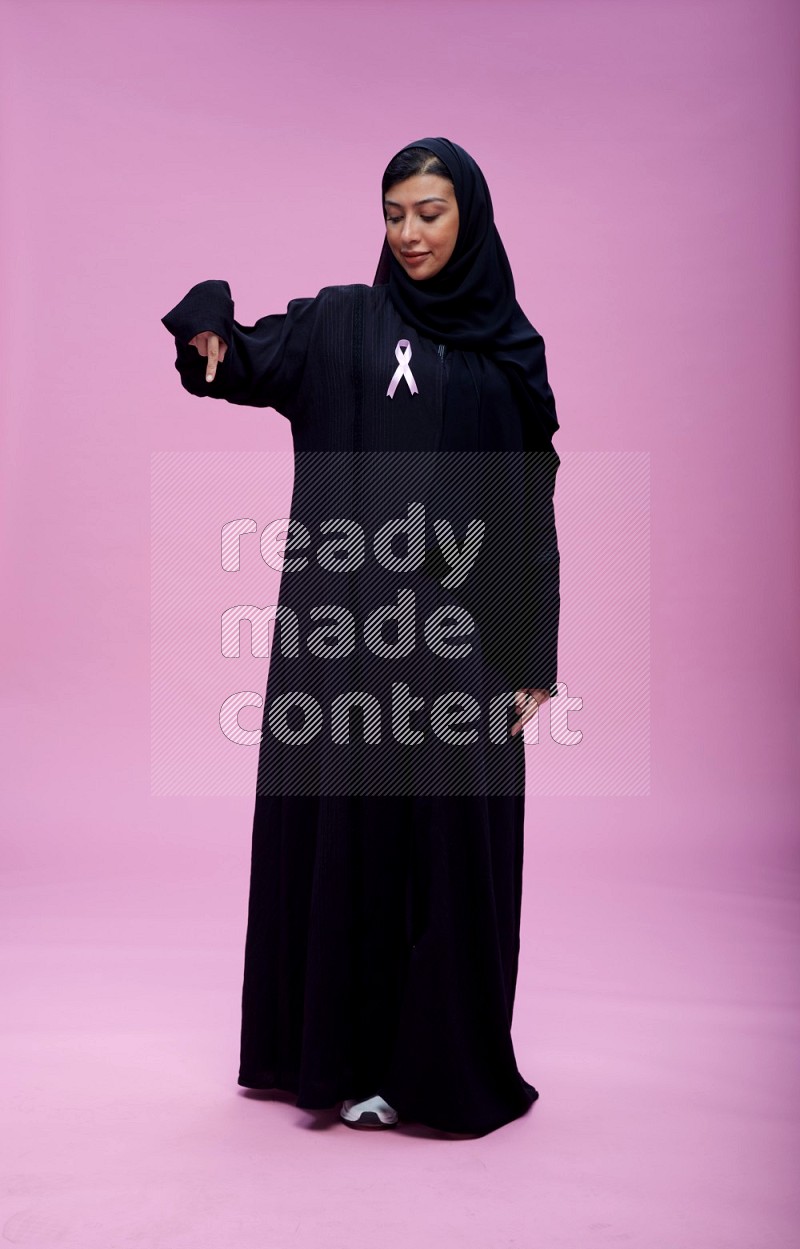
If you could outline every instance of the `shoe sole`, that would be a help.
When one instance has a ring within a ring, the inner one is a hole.
[[[388,1129],[396,1126],[397,1120],[390,1122],[383,1122],[375,1111],[363,1111],[356,1120],[349,1119],[340,1114],[341,1121],[347,1126],[359,1130],[365,1129],[370,1130]]]

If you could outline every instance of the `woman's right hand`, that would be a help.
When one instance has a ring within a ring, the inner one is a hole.
[[[190,341],[189,345],[195,346],[201,356],[207,357],[207,363],[205,380],[209,383],[214,380],[218,363],[224,360],[228,345],[214,333],[209,331],[197,333]]]

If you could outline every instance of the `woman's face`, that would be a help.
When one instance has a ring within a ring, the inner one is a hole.
[[[416,280],[430,278],[440,271],[451,257],[457,240],[459,215],[453,184],[447,179],[435,174],[418,174],[393,185],[387,192],[384,201],[384,211],[388,244],[395,257],[409,276]]]

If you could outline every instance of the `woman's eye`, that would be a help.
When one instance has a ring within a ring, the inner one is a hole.
[[[430,223],[438,219],[439,213],[432,216],[421,215],[421,219],[426,222]],[[385,219],[387,224],[394,224],[402,220],[400,217],[387,217]]]

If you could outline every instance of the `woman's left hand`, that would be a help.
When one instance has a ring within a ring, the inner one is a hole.
[[[537,711],[539,706],[550,697],[549,689],[529,688],[516,691],[516,710],[521,713],[520,718],[513,723],[511,730],[512,736],[521,730]]]

